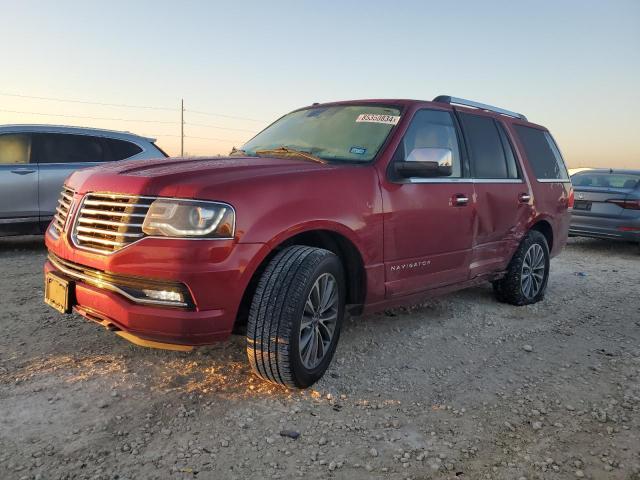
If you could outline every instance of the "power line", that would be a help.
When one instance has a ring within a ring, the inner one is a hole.
[[[190,139],[194,139],[211,140],[224,142],[231,143],[237,143],[239,144],[244,142],[246,140],[242,140],[236,139],[237,140],[223,138],[207,137],[185,135],[184,138]],[[141,136],[154,138],[159,137],[169,137],[180,138],[182,135],[170,134],[149,133]]]
[[[8,96],[12,97],[33,99],[49,101],[63,102],[94,105],[107,106],[111,106],[127,108],[149,109],[171,111],[178,111],[178,108],[162,107],[138,105],[123,104],[100,102],[87,101],[74,99],[66,99],[50,97],[34,96],[10,93],[0,92],[0,96]]]
[[[196,126],[211,128],[218,129],[236,131],[240,131],[245,132],[254,133],[257,131],[255,130],[238,128],[224,127],[214,125],[204,124],[197,123],[185,122],[185,125]]]
[[[175,125],[180,123],[178,122],[167,122],[161,121],[141,120],[125,119],[101,117],[82,116],[76,115],[52,114],[37,112],[30,112],[0,109],[0,112],[26,114],[44,116],[52,116],[70,118],[79,118],[97,120],[122,121],[169,124]],[[228,142],[232,143],[237,142],[242,142],[245,140],[239,140],[227,139],[212,137],[207,137],[184,135],[185,138],[203,139]],[[151,137],[181,137],[181,135],[167,134],[152,134]]]
[[[209,116],[213,116],[227,118],[243,120],[251,121],[255,122],[259,122],[263,123],[268,121],[267,120],[248,118],[249,117],[234,116],[216,113],[211,112],[199,111],[187,109],[186,112],[192,113]]]
[[[177,137],[181,138],[181,150],[184,150],[184,138],[219,141],[236,144],[243,143],[246,139],[243,140],[213,137],[193,136],[184,134],[184,126],[187,125],[224,130],[244,132],[255,134],[255,130],[228,127],[224,127],[216,125],[196,123],[188,123],[184,121],[184,112],[188,112],[196,114],[260,122],[264,121],[243,117],[226,115],[209,112],[186,110],[182,100],[180,109],[126,104],[117,104],[102,102],[94,102],[70,99],[24,95],[0,92],[0,96],[9,96],[13,97],[52,101],[95,105],[172,111],[181,111],[181,122],[171,121],[136,119],[121,118],[53,113],[0,109],[0,112],[9,113],[41,116],[48,117],[55,117],[104,121],[110,121],[163,124],[168,125],[181,125],[181,135],[167,134],[155,134],[149,136],[156,137]]]
[[[234,140],[226,139],[211,137],[205,137],[195,136],[185,135],[185,139],[186,138],[209,140],[219,141],[231,143],[242,143],[246,141],[244,140]]]
[[[79,118],[95,120],[122,121],[128,122],[151,123],[166,124],[177,125],[181,123],[179,122],[153,120],[131,119],[120,118],[104,117],[98,117],[78,115],[57,114],[36,112],[19,111],[13,110],[0,109],[0,112],[11,113],[34,115],[43,116],[50,116],[70,118]]]
[[[142,105],[125,104],[115,103],[89,101],[74,99],[28,95],[4,92],[0,92],[0,96],[4,96],[50,101],[72,103],[115,107],[128,108],[146,109],[168,111],[180,111],[180,108]],[[235,116],[211,112],[192,110],[184,110],[192,113],[202,115],[244,120],[256,122],[266,122],[266,120],[257,119],[239,116]]]

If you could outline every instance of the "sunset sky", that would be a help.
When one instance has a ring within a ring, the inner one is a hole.
[[[467,1],[437,2],[415,1],[310,1],[234,2],[16,1],[0,0],[2,57],[0,80],[0,123],[48,123],[89,126],[129,131],[158,138],[158,144],[170,154],[179,154],[179,99],[185,98],[185,152],[195,155],[226,153],[281,114],[310,103],[355,98],[407,98],[430,99],[442,93],[489,103],[524,113],[530,120],[547,126],[555,136],[570,167],[589,166],[640,167],[640,1]],[[26,97],[41,97],[79,101],[67,102]],[[129,107],[80,103],[124,104]]]

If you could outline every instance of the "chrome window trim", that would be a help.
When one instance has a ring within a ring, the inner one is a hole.
[[[486,179],[464,178],[424,178],[412,177],[399,183],[445,183],[468,184],[519,184],[526,183],[521,179]]]
[[[80,280],[97,288],[111,291],[119,294],[136,303],[143,304],[178,307],[188,307],[189,305],[184,302],[173,302],[160,300],[144,299],[134,297],[114,284],[110,282],[95,279],[89,276],[65,267],[50,255],[49,254],[48,259],[52,265],[65,274],[75,280]]]
[[[571,183],[571,180],[569,179],[536,179],[537,182],[542,183]]]
[[[473,179],[473,183],[507,183],[512,184],[510,183],[516,184],[523,183],[525,182],[521,179],[512,179],[508,178],[510,179]]]
[[[180,198],[176,197],[150,196],[105,192],[86,192],[83,196],[74,214],[69,236],[74,247],[78,249],[102,255],[112,255],[121,252],[133,245],[148,238],[153,239],[174,240],[227,241],[235,239],[236,225],[236,210],[232,205],[225,202],[209,200]],[[211,238],[189,237],[174,237],[145,235],[115,251],[106,251],[80,245],[76,241],[76,228],[79,222],[80,217],[79,213],[82,209],[87,198],[92,194],[109,196],[121,198],[128,198],[135,197],[139,199],[150,200],[174,200],[190,202],[206,202],[218,204],[230,208],[233,213],[233,220],[232,235],[228,237]]]

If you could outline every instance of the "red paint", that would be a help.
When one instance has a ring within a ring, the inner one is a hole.
[[[363,311],[370,312],[444,293],[494,278],[506,267],[523,235],[539,221],[548,222],[553,233],[552,255],[556,255],[566,243],[572,194],[569,183],[541,183],[535,180],[512,124],[530,124],[508,117],[455,106],[455,110],[491,116],[502,122],[514,145],[523,175],[523,183],[454,183],[402,184],[390,182],[386,169],[416,109],[429,108],[451,111],[451,106],[432,102],[375,100],[371,103],[397,104],[403,109],[402,118],[373,164],[362,165],[339,164],[323,165],[301,160],[270,158],[178,159],[173,160],[120,162],[74,173],[66,183],[75,190],[77,199],[92,191],[224,201],[236,210],[236,232],[234,240],[188,240],[145,238],[107,257],[78,249],[71,244],[68,230],[56,240],[47,232],[46,247],[63,259],[113,273],[184,282],[196,303],[195,311],[137,305],[114,293],[79,284],[76,297],[81,310],[89,310],[138,335],[161,341],[197,345],[225,338],[233,328],[241,301],[253,275],[273,250],[298,233],[321,230],[340,235],[357,249],[363,263],[366,289]],[[461,195],[469,198],[467,206],[457,206],[455,200]],[[531,196],[529,201],[522,201],[522,194]]]

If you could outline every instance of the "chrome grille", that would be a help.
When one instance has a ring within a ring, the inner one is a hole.
[[[151,197],[133,196],[103,193],[90,193],[85,196],[79,209],[73,232],[72,238],[76,246],[101,253],[112,253],[143,237],[142,225],[148,209],[155,198]]]
[[[58,234],[62,234],[68,217],[69,211],[73,202],[74,191],[65,185],[62,190],[55,211],[56,209],[52,222],[52,226]]]

